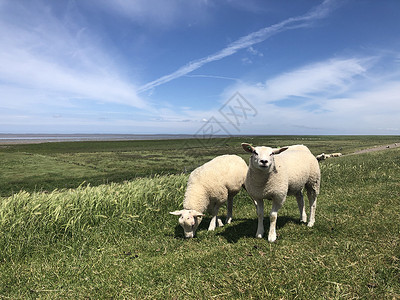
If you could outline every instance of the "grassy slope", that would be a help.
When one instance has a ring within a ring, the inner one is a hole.
[[[298,223],[297,203],[291,196],[280,211],[278,219],[278,241],[271,245],[264,239],[255,239],[256,223],[255,208],[244,191],[238,194],[234,206],[234,223],[212,232],[206,232],[209,219],[204,220],[196,238],[188,241],[182,239],[182,231],[177,222],[168,212],[180,207],[188,175],[156,176],[152,179],[143,178],[120,184],[113,184],[47,193],[20,193],[1,201],[0,212],[0,297],[21,298],[106,298],[110,297],[143,298],[250,298],[400,298],[400,210],[400,148],[387,151],[332,159],[321,163],[322,187],[317,209],[316,226],[311,229]],[[268,227],[268,217],[264,222]]]

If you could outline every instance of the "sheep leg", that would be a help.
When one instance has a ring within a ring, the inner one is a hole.
[[[309,222],[307,226],[312,228],[315,222],[315,214],[317,202],[317,194],[315,190],[313,189],[308,189],[307,192],[307,196],[309,200],[310,210],[310,217]]]
[[[231,195],[228,196],[227,205],[227,213],[226,222],[224,223],[229,224],[230,224],[232,220],[233,201],[233,196]]]
[[[215,229],[217,225],[221,226],[222,222],[217,216],[218,215],[219,207],[217,204],[212,210],[212,218],[210,222],[210,224],[208,230],[211,231],[215,230]]]
[[[276,233],[276,229],[277,215],[278,211],[282,206],[283,201],[278,201],[274,200],[272,204],[272,209],[270,215],[270,226],[269,230],[268,241],[272,243],[273,242],[275,241],[277,237]]]
[[[214,214],[210,222],[209,226],[208,231],[212,231],[215,230],[217,221],[217,216],[215,215]]]
[[[305,209],[304,200],[302,191],[300,191],[296,194],[296,198],[300,214],[300,222],[306,223],[307,221],[307,217]]]
[[[259,200],[254,200],[256,207],[258,219],[258,226],[256,234],[256,238],[262,238],[264,234],[264,227],[263,223],[264,217],[264,203],[263,199]]]

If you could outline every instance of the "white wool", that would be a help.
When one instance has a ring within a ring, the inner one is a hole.
[[[301,190],[307,183],[314,186],[314,184],[319,193],[319,182],[320,176],[319,167],[314,157],[305,145],[303,149],[293,149],[289,146],[288,150],[274,156],[275,166],[275,170],[267,173],[261,170],[261,172],[250,166],[246,181],[246,188],[249,193],[253,193],[259,197],[272,200],[275,195],[285,196],[286,195],[294,195]]]
[[[257,237],[262,237],[264,233],[263,221],[264,209],[263,199],[268,199],[273,201],[272,210],[270,216],[270,230],[268,238],[270,242],[276,241],[276,223],[277,213],[285,201],[287,195],[295,195],[297,199],[301,217],[301,221],[306,222],[307,217],[305,213],[302,193],[302,189],[306,187],[310,204],[310,220],[308,224],[311,228],[315,221],[315,217],[316,197],[319,193],[320,181],[320,171],[317,159],[312,154],[306,146],[298,145],[276,149],[268,147],[253,147],[248,144],[242,144],[243,148],[248,152],[252,153],[245,183],[246,189],[254,201],[257,207],[258,223]]]
[[[246,162],[240,157],[236,155],[223,155],[215,158],[194,170],[189,177],[183,203],[183,210],[171,212],[172,214],[181,216],[179,222],[184,229],[185,237],[193,237],[198,226],[202,220],[203,212],[207,211],[213,216],[209,226],[208,230],[214,230],[218,222],[219,227],[223,225],[221,221],[217,218],[218,211],[221,205],[228,201],[227,223],[230,223],[232,216],[232,204],[233,198],[240,190],[244,184],[248,168]]]
[[[223,204],[227,199],[229,194],[237,194],[243,186],[248,167],[245,161],[240,157],[236,155],[223,155],[215,158],[196,169],[190,174],[183,204],[184,209],[192,209],[201,212],[205,212],[207,209],[210,214],[214,206]]]
[[[338,157],[342,156],[342,153],[334,153],[330,154],[330,157]]]

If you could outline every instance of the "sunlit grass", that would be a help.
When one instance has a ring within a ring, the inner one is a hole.
[[[299,223],[299,215],[296,200],[290,196],[279,212],[276,243],[271,244],[265,239],[254,238],[257,227],[255,207],[245,191],[241,191],[235,198],[232,223],[211,233],[207,231],[209,218],[205,218],[201,224],[196,238],[186,241],[175,217],[167,212],[181,208],[188,174],[160,175],[95,186],[85,184],[73,189],[52,190],[48,192],[19,192],[0,200],[0,298],[23,299],[39,298],[44,299],[120,298],[141,299],[224,299],[228,298],[251,299],[351,299],[355,298],[378,299],[400,299],[400,176],[400,148],[383,151],[328,160],[320,163],[322,174],[321,192],[318,201],[315,227],[309,228]],[[271,204],[266,202],[266,217]],[[267,216],[264,223],[267,229],[269,221]],[[227,209],[221,208],[221,215],[225,214]]]

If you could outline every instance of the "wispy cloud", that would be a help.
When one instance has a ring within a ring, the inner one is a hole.
[[[383,87],[384,93],[376,87],[366,93],[357,93],[354,87],[359,85],[363,86],[371,73],[371,68],[379,61],[374,57],[363,57],[361,58],[334,58],[312,63],[275,76],[259,83],[250,83],[243,80],[237,80],[222,93],[220,102],[207,110],[199,110],[189,109],[185,110],[171,109],[157,112],[166,121],[171,121],[190,119],[192,124],[187,124],[184,128],[190,128],[194,131],[202,125],[195,122],[211,116],[220,117],[219,108],[238,91],[257,110],[257,116],[251,118],[241,125],[240,132],[259,134],[276,134],[303,133],[315,127],[314,133],[330,133],[330,129],[336,127],[350,127],[349,123],[355,118],[346,117],[346,123],[341,116],[351,114],[356,110],[362,108],[364,112],[370,114],[369,106],[377,108],[378,104],[379,94],[385,98],[385,103],[392,101],[394,94],[388,91],[393,91],[397,85],[393,84],[390,89]],[[239,133],[236,129],[231,127],[223,120],[224,125],[232,134]],[[329,125],[325,120],[330,120]]]
[[[399,132],[398,119],[400,112],[400,103],[398,99],[398,91],[400,87],[400,76],[396,69],[378,73],[377,70],[395,60],[394,55],[378,56],[380,55],[352,58],[335,58],[317,62],[277,75],[262,82],[256,83],[242,82],[234,84],[225,90],[222,99],[227,98],[238,90],[258,111],[257,117],[252,120],[251,126],[244,124],[242,130],[252,132],[256,134],[302,134],[306,133],[323,134],[338,132],[352,134],[368,133],[373,134],[393,134]],[[387,126],[382,126],[383,122]]]
[[[194,78],[204,78],[217,79],[233,81],[239,82],[242,81],[238,78],[229,77],[225,76],[211,75],[195,74],[193,75],[184,75],[185,77]]]
[[[299,28],[307,27],[311,25],[313,21],[326,17],[332,10],[335,2],[332,0],[325,0],[324,2],[304,15],[290,18],[276,24],[266,27],[242,37],[230,44],[222,50],[203,58],[189,62],[174,72],[161,77],[138,88],[138,93],[141,93],[173,80],[181,77],[211,62],[217,61],[234,54],[240,50],[248,48],[256,44],[264,41],[275,34],[288,30]]]
[[[10,106],[18,98],[20,102],[31,103],[33,98],[37,103],[44,102],[48,103],[50,96],[55,101],[70,99],[84,99],[88,101],[124,104],[140,108],[149,108],[149,106],[138,94],[190,73],[208,63],[222,59],[233,54],[242,49],[252,49],[252,45],[263,41],[272,35],[286,30],[308,26],[312,21],[324,17],[331,9],[331,1],[324,1],[321,5],[302,16],[291,18],[279,23],[259,30],[241,38],[219,51],[202,59],[192,61],[170,74],[139,87],[121,75],[120,67],[113,58],[111,53],[103,48],[96,35],[72,7],[64,11],[64,15],[56,15],[55,11],[49,6],[33,3],[29,6],[16,3],[2,2],[0,6],[0,42],[2,46],[0,50],[0,93],[9,95]],[[112,7],[133,15],[146,15],[150,13],[148,4],[144,1],[139,1],[127,8],[125,1],[117,1]],[[177,4],[173,10],[166,13],[172,17],[176,16]],[[201,6],[204,1],[197,1],[195,6]],[[19,93],[23,91],[31,90],[31,93]],[[3,103],[8,100],[3,98]]]
[[[96,2],[97,8],[103,9],[109,13],[110,11],[124,17],[129,18],[132,22],[149,27],[156,27],[163,30],[168,29],[182,23],[183,21],[190,22],[196,22],[206,17],[207,14],[203,13],[209,5],[208,1],[200,0],[183,1],[177,0],[159,1],[161,0],[137,0],[133,1],[117,0],[110,1],[106,0],[97,0]]]
[[[321,96],[322,94],[326,95],[343,93],[350,86],[356,76],[363,76],[371,60],[370,58],[346,58],[342,59],[331,59],[326,61],[318,62],[278,75],[264,82],[254,84],[244,83],[238,84],[230,87],[227,93],[238,91],[255,100],[263,102],[274,102],[287,99],[289,97],[295,97],[302,98],[306,97],[310,99]]]
[[[44,5],[35,4],[27,5],[6,3],[0,5],[0,61],[0,90],[3,95],[7,91],[10,97],[6,99],[2,97],[2,104],[7,101],[13,102],[17,99],[22,102],[27,101],[35,94],[41,94],[44,102],[48,103],[50,99],[49,95],[62,95],[62,98],[52,98],[56,101],[75,98],[98,102],[120,103],[134,107],[145,108],[146,104],[136,93],[136,88],[133,84],[122,78],[115,63],[106,51],[96,41],[96,36],[87,29],[84,24],[70,21],[71,16],[66,13],[63,17],[55,16],[55,12]],[[11,95],[12,91],[31,90],[23,97],[19,94]]]

